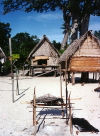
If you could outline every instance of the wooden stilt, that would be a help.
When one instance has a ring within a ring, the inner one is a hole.
[[[93,73],[93,81],[94,79],[94,71]]]
[[[14,104],[14,79],[13,66],[12,53],[12,47],[11,42],[11,38],[9,38],[9,44],[10,56],[10,61],[11,69],[11,73],[12,85],[12,101]]]
[[[98,79],[99,85],[100,83],[100,73],[98,73],[98,77],[99,75]]]
[[[65,81],[66,93],[66,124],[68,124],[68,122],[67,115],[68,117],[67,110],[67,102],[68,96],[67,83],[67,62],[66,60],[65,67]]]
[[[97,80],[97,72],[95,72],[95,80]]]
[[[24,65],[23,67],[23,75],[24,77],[25,70],[24,69]]]
[[[34,76],[34,68],[32,66],[32,76]]]
[[[18,76],[18,70],[16,68],[16,80],[17,84],[16,91],[16,95],[19,95],[19,89]]]
[[[72,82],[72,85],[76,84],[75,83],[75,75],[74,77],[75,73],[73,71],[72,74],[72,80],[71,78]]]
[[[60,88],[61,100],[62,98],[62,82],[61,69],[61,65],[59,66],[60,70]],[[61,106],[62,110],[62,119],[64,117],[64,113],[63,106]]]

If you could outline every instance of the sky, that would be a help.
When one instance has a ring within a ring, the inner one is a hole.
[[[26,13],[22,11],[14,11],[16,12],[12,12],[5,15],[0,14],[0,22],[9,23],[10,23],[11,30],[12,28],[11,35],[12,37],[16,35],[18,33],[22,32],[26,32],[30,34],[31,35],[37,35],[40,40],[45,33],[50,40],[51,41],[56,40],[57,42],[61,42],[63,38],[63,30],[61,28],[63,23],[63,19],[62,12],[58,11],[53,12],[41,13],[34,12]],[[91,15],[90,21],[89,30],[94,30],[92,31],[99,30],[100,30],[100,17],[92,16]]]

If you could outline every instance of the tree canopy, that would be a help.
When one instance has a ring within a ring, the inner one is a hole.
[[[20,32],[22,33],[18,33],[13,37],[12,38],[12,50],[13,54],[19,54],[20,55],[20,59],[18,59],[18,61],[16,63],[18,67],[21,67],[24,63],[26,61],[27,57],[32,49],[33,49],[38,42],[39,40],[37,36],[30,36],[30,34],[25,32],[26,33]]]
[[[29,12],[33,11],[42,12],[55,11],[56,9],[60,9],[62,11],[63,15],[64,24],[65,28],[65,34],[64,39],[62,43],[63,46],[65,46],[65,44],[68,38],[69,35],[69,33],[72,40],[72,41],[77,38],[77,32],[79,31],[81,36],[82,35],[88,30],[90,15],[93,15],[100,16],[100,0],[4,0],[2,1],[4,14],[5,14],[12,11],[19,10],[24,10],[25,12]]]
[[[96,31],[95,30],[94,35],[100,39],[100,30]]]
[[[6,55],[7,55],[9,54],[8,49],[9,51],[9,38],[11,34],[10,35],[11,31],[10,25],[11,24],[7,23],[0,22],[0,46],[3,50]]]

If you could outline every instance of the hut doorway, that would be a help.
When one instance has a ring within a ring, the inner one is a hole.
[[[40,65],[47,65],[47,60],[38,60],[37,64]]]

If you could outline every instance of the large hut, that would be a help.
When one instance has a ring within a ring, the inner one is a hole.
[[[100,72],[100,40],[96,37],[93,35],[91,31],[89,31],[85,33],[80,39],[76,39],[64,52],[60,58],[60,62],[62,67],[62,69],[66,69],[64,68],[67,67],[67,71],[72,72],[72,80],[73,78],[72,82],[74,83],[75,82],[74,78],[74,74],[75,72],[79,72],[86,76],[87,78],[88,76],[89,75],[85,73],[94,72]]]
[[[60,56],[58,52],[55,48],[51,43],[48,38],[44,35],[43,37],[35,47],[30,53],[27,59],[29,61],[30,61],[31,68],[31,72],[32,76],[34,74],[34,70],[38,68],[42,68],[42,72],[45,72],[48,67],[49,70],[56,69],[58,66],[58,61]]]

